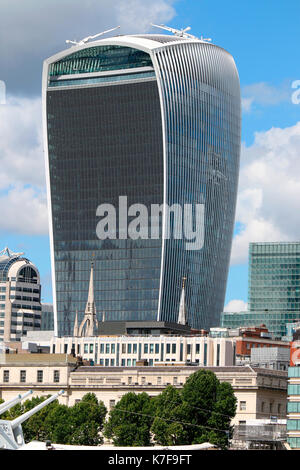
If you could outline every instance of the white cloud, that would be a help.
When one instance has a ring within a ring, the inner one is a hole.
[[[45,175],[43,155],[41,119],[42,119],[41,102],[40,98],[32,99],[10,97],[5,105],[0,106],[0,161],[1,165],[0,178],[0,190],[19,183],[35,185],[41,188],[45,185]]]
[[[1,230],[16,233],[30,235],[39,235],[48,233],[48,229],[47,206],[44,192],[37,191],[33,188],[19,187],[14,187],[7,192],[4,196],[0,197]]]
[[[41,113],[41,99],[9,98],[6,105],[0,106],[0,196],[1,230],[25,234],[47,234],[47,210],[45,188],[45,168],[42,144]]]
[[[1,79],[5,81],[9,93],[27,93],[36,94],[40,92],[42,63],[44,59],[66,48],[66,39],[80,39],[120,25],[120,29],[113,34],[128,34],[148,32],[152,30],[150,22],[161,23],[169,22],[177,14],[173,6],[177,0],[151,0],[150,4],[147,0],[44,0],[38,4],[37,0],[1,0],[0,35]]]
[[[228,302],[228,304],[224,307],[224,311],[227,312],[238,312],[247,311],[247,303],[242,300],[232,300]]]
[[[240,232],[234,237],[231,261],[233,265],[247,262],[249,242],[295,241],[300,239],[300,214],[299,210],[300,190],[300,121],[296,125],[286,128],[273,128],[265,132],[256,133],[253,146],[248,147],[242,146],[242,153],[236,219],[241,225]]]
[[[242,94],[243,95],[242,102],[242,108],[244,112],[250,112],[255,104],[266,106],[273,106],[278,105],[285,102],[291,102],[292,96],[291,82],[286,81],[281,84],[277,86],[272,85],[264,82],[256,83],[242,87]]]

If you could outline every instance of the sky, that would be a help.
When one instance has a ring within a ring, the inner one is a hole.
[[[66,48],[65,39],[78,39],[121,25],[118,34],[155,32],[149,23],[164,24],[180,29],[191,26],[190,34],[212,38],[213,42],[229,51],[234,58],[239,72],[242,95],[242,141],[239,185],[235,227],[225,304],[226,311],[239,311],[247,308],[248,281],[248,242],[263,241],[298,241],[300,228],[300,91],[300,67],[299,56],[300,30],[299,26],[300,4],[298,0],[184,0],[85,0],[0,0],[0,210],[1,214],[0,235],[0,249],[8,246],[12,251],[23,252],[40,270],[42,286],[42,301],[51,303],[51,274],[41,121],[41,84],[42,64],[44,59]],[[3,97],[4,84],[6,91],[5,104]]]

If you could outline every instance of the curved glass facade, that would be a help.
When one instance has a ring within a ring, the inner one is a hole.
[[[204,244],[201,250],[187,250],[183,240],[165,240],[162,292],[160,310],[160,320],[176,321],[180,296],[181,280],[183,276],[187,277],[186,288],[186,300],[189,325],[200,328],[208,328],[219,324],[220,314],[223,309],[234,223],[240,155],[240,92],[238,74],[232,57],[224,50],[206,43],[183,43],[160,49],[156,56],[159,65],[166,130],[166,191],[168,204],[204,204]]]
[[[49,65],[44,97],[47,117],[47,132],[53,239],[57,308],[58,334],[72,334],[76,309],[83,316],[87,296],[90,262],[94,258],[95,300],[100,322],[104,311],[106,320],[156,320],[177,322],[182,277],[187,276],[186,295],[188,321],[191,326],[205,328],[219,323],[219,316],[223,308],[233,229],[238,177],[240,145],[240,96],[238,75],[232,57],[221,48],[199,41],[185,41],[181,39],[177,41],[158,42],[158,46],[147,53],[138,49],[113,45],[97,46],[82,49],[57,60]],[[111,203],[117,208],[119,196],[128,196],[127,206],[137,203],[144,204],[150,212],[150,204],[204,204],[204,247],[199,250],[186,250],[185,240],[162,240],[162,226],[166,221],[160,218],[160,237],[156,239],[117,239],[98,240],[96,234],[96,208],[103,203]],[[95,74],[89,77],[82,77],[79,87],[71,75],[75,73]],[[120,76],[126,73],[126,81],[116,75],[113,82],[108,76],[111,70],[120,70]],[[154,67],[155,77],[149,69],[137,76],[136,68]],[[52,85],[61,74],[64,85]]]

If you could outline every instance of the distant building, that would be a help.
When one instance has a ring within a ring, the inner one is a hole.
[[[41,293],[40,276],[37,267],[30,262],[27,258],[23,257],[24,253],[14,253],[7,248],[0,252],[0,343],[13,342],[20,341],[20,337],[29,331],[41,329]]]
[[[280,242],[276,243],[250,243],[249,248],[249,286],[248,311],[241,312],[237,313],[233,312],[223,312],[221,316],[221,327],[236,328],[240,326],[255,325],[265,324],[271,333],[278,337],[284,337],[286,333],[287,324],[296,322],[300,320],[300,242]]]
[[[287,425],[287,433],[288,437],[287,441],[291,449],[295,449],[300,450],[300,340],[300,327],[295,329],[293,336],[293,341],[291,342],[290,357],[290,366],[288,369],[288,382]]]
[[[290,361],[290,349],[285,347],[260,347],[256,348],[251,349],[250,363],[252,366],[271,369],[278,370],[288,370],[289,365]]]
[[[234,365],[235,361],[235,351],[234,342],[228,339],[223,338],[219,339],[197,336],[178,336],[166,335],[164,336],[110,336],[86,337],[82,338],[78,337],[64,337],[60,338],[54,337],[50,343],[50,352],[55,353],[75,354],[82,357],[86,360],[90,361],[95,365],[114,367],[128,367],[135,366],[140,361],[145,361],[151,366],[157,363],[179,363],[183,364],[190,363],[201,366],[227,366]]]
[[[47,303],[42,303],[42,307],[41,326],[41,330],[44,331],[54,331],[54,319],[53,304]]]
[[[172,385],[176,388],[181,389],[191,374],[198,371],[201,367],[180,365],[167,366],[107,367],[92,367],[80,365],[73,356],[63,354],[11,354],[0,357],[0,398],[6,400],[15,397],[17,393],[31,389],[35,392],[33,396],[46,396],[64,388],[67,392],[58,398],[60,402],[70,406],[81,400],[84,395],[89,392],[95,393],[98,399],[102,400],[109,411],[118,402],[123,395],[129,392],[141,393],[145,392],[152,396],[156,396],[162,392],[167,385]],[[208,367],[204,369],[213,371],[221,382],[227,382],[232,385],[237,401],[237,410],[236,415],[232,421],[233,425],[244,425],[248,420],[265,419],[272,419],[283,420],[286,416],[287,372],[256,368],[254,367]]]

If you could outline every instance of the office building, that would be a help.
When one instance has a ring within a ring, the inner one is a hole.
[[[248,311],[236,313],[234,312],[223,312],[221,316],[221,327],[236,328],[240,326],[244,326],[265,324],[271,333],[278,337],[282,337],[286,336],[288,323],[294,323],[300,320],[300,242],[280,242],[276,243],[250,243],[249,248],[249,282]]]
[[[54,331],[54,319],[53,308],[53,304],[46,303],[42,303],[42,311],[41,326],[41,330],[44,331]]]
[[[169,336],[122,336],[76,337],[53,337],[49,343],[50,348],[50,352],[55,353],[75,354],[79,356],[95,365],[110,367],[128,367],[135,366],[142,361],[151,366],[158,363],[183,364],[187,363],[204,366],[230,366],[235,364],[235,342],[229,339],[221,338],[220,339],[197,336]]]
[[[6,248],[0,252],[0,342],[4,343],[20,341],[21,335],[26,335],[27,331],[41,330],[41,293],[40,276],[37,267],[26,258],[23,257],[24,253],[15,253]]]
[[[0,358],[0,398],[8,400],[16,396],[17,392],[23,392],[29,389],[33,390],[33,396],[46,396],[64,388],[65,393],[59,397],[59,401],[64,404],[70,406],[81,400],[86,393],[95,393],[98,399],[103,401],[109,411],[120,399],[123,395],[129,392],[140,393],[145,392],[152,396],[157,396],[169,385],[181,389],[190,375],[198,371],[200,367],[181,365],[159,366],[114,367],[86,366],[76,363],[76,359],[66,354],[10,354]],[[232,425],[244,425],[250,420],[268,420],[272,417],[277,417],[278,421],[286,418],[287,376],[287,371],[280,371],[239,366],[240,367],[208,367],[204,369],[213,371],[221,382],[227,382],[232,385],[237,401],[237,410]]]
[[[177,323],[182,278],[186,277],[187,323],[194,328],[208,328],[218,323],[223,308],[234,222],[239,167],[241,110],[239,78],[233,58],[227,51],[209,42],[186,35],[182,37],[160,34],[119,36],[89,43],[84,41],[45,60],[43,75],[43,108],[45,153],[46,157],[55,329],[57,335],[72,335],[78,309],[78,325],[82,321],[87,297],[90,263],[94,262],[95,303],[99,322],[104,312],[106,321],[161,321]],[[107,238],[99,236],[99,229],[105,218],[104,204],[113,209],[115,226],[107,231]],[[139,236],[131,236],[137,213],[135,204],[142,205],[146,212],[147,223],[141,223]],[[153,225],[152,208],[164,205]],[[191,238],[182,227],[190,228],[195,234]],[[193,212],[185,211],[186,204]]]

